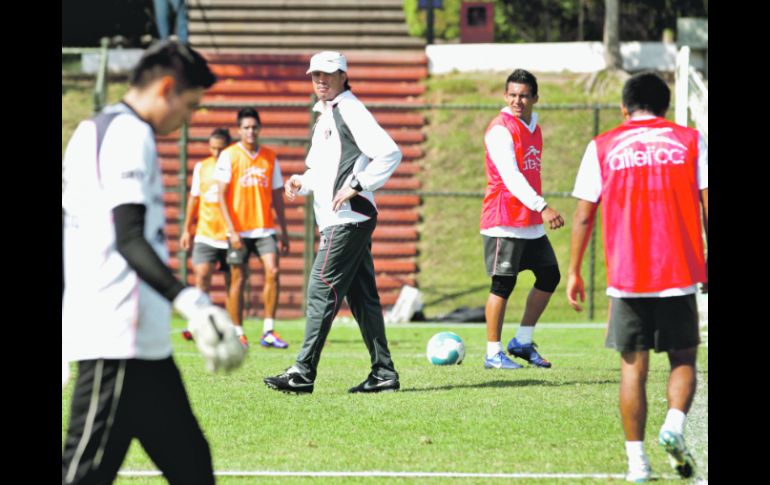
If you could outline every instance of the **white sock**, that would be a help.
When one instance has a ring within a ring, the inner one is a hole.
[[[238,325],[234,325],[235,330],[236,334],[240,337],[240,336],[244,335],[243,327]]]
[[[487,345],[487,357],[491,358],[501,352],[502,352],[502,345],[500,341],[496,341],[498,342],[488,342]]]
[[[534,326],[526,326],[520,325],[517,332],[516,337],[517,341],[522,344],[527,344],[532,342],[533,338]]]
[[[674,408],[670,408],[667,413],[665,421],[661,428],[663,430],[672,431],[679,434],[683,434],[684,427],[686,419],[686,414],[680,410]]]
[[[263,322],[263,333],[269,332],[274,330],[274,319],[270,318],[265,318]]]
[[[649,465],[649,462],[644,450],[644,445],[643,441],[626,441],[625,445],[629,468],[634,469],[639,469]]]

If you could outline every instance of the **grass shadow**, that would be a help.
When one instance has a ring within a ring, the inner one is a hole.
[[[573,386],[577,384],[584,385],[594,385],[619,384],[619,380],[612,379],[608,380],[590,381],[572,381],[556,382],[533,379],[528,379],[524,380],[498,380],[481,383],[471,384],[445,385],[446,386],[415,388],[403,388],[398,392],[422,392],[448,390],[471,388],[500,388],[523,387],[535,386],[552,387]]]

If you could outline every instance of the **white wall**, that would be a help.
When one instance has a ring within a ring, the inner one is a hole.
[[[426,54],[429,60],[429,73],[434,74],[447,73],[455,70],[463,72],[472,71],[497,71],[512,70],[519,67],[536,72],[595,72],[604,69],[606,65],[603,56],[603,46],[601,42],[568,42],[562,43],[482,44],[447,44],[426,46]],[[661,71],[674,71],[677,48],[674,43],[650,42],[625,42],[620,44],[624,70],[631,71],[650,69]],[[109,49],[108,68],[111,72],[128,71],[137,63],[143,51],[142,49]],[[82,59],[82,72],[93,73],[97,72],[99,64],[99,54],[83,54]],[[691,61],[696,69],[702,69],[704,62],[703,54],[697,51],[692,54]]]
[[[604,51],[602,42],[537,43],[505,44],[447,44],[426,46],[426,54],[429,60],[429,72],[433,74],[447,73],[455,70],[463,72],[472,71],[501,71],[522,68],[536,72],[593,72],[603,70],[606,66],[603,55]],[[673,43],[651,42],[622,42],[621,49],[624,70],[635,71],[650,69],[661,71],[671,71],[675,70],[677,46]]]

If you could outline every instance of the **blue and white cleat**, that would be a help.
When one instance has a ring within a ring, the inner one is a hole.
[[[275,331],[267,331],[261,336],[260,343],[263,347],[271,347],[280,349],[284,349],[288,347],[288,343],[283,340]]]
[[[484,367],[487,369],[507,369],[505,370],[519,369],[523,368],[523,366],[511,360],[501,351],[491,358],[486,356],[484,360]]]
[[[696,467],[694,459],[687,449],[682,435],[669,430],[661,430],[659,437],[659,442],[669,456],[669,462],[674,470],[678,473],[681,478],[689,478],[694,476]]]
[[[527,360],[531,365],[542,368],[550,368],[552,364],[541,356],[536,350],[537,346],[534,342],[523,344],[519,343],[515,337],[508,343],[507,349],[510,355]]]

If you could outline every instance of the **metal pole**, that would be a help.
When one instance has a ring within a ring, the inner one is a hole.
[[[187,194],[187,180],[188,176],[187,155],[188,129],[187,122],[181,128],[179,142],[179,184],[178,188],[179,198],[179,211],[178,222],[181,231],[186,214]],[[183,284],[187,285],[187,252],[180,247],[177,258],[179,262],[178,274]]]
[[[434,41],[434,11],[433,0],[427,0],[427,24],[426,41],[427,45],[432,45]]]
[[[313,193],[306,195],[304,206],[305,217],[304,222],[303,280],[302,295],[303,293],[302,305],[302,311],[305,312],[307,308],[306,303],[307,288],[310,275],[312,268],[314,256],[315,230],[315,221],[313,205]],[[312,138],[312,131],[316,116],[313,107],[317,101],[315,94],[311,94],[309,109],[310,113],[309,132],[309,137]],[[310,145],[308,143],[305,156],[309,150]]]
[[[106,99],[106,83],[107,79],[108,59],[109,51],[108,53],[109,40],[106,36],[101,38],[100,59],[100,65],[97,74],[97,79],[94,94],[94,113],[97,113],[104,107]]]
[[[596,255],[596,220],[595,218],[590,241],[590,256],[589,279],[589,309],[588,313],[589,321],[593,321],[595,313],[595,277]],[[595,136],[599,134],[599,121],[600,112],[599,108],[594,108],[594,125],[593,127]]]

